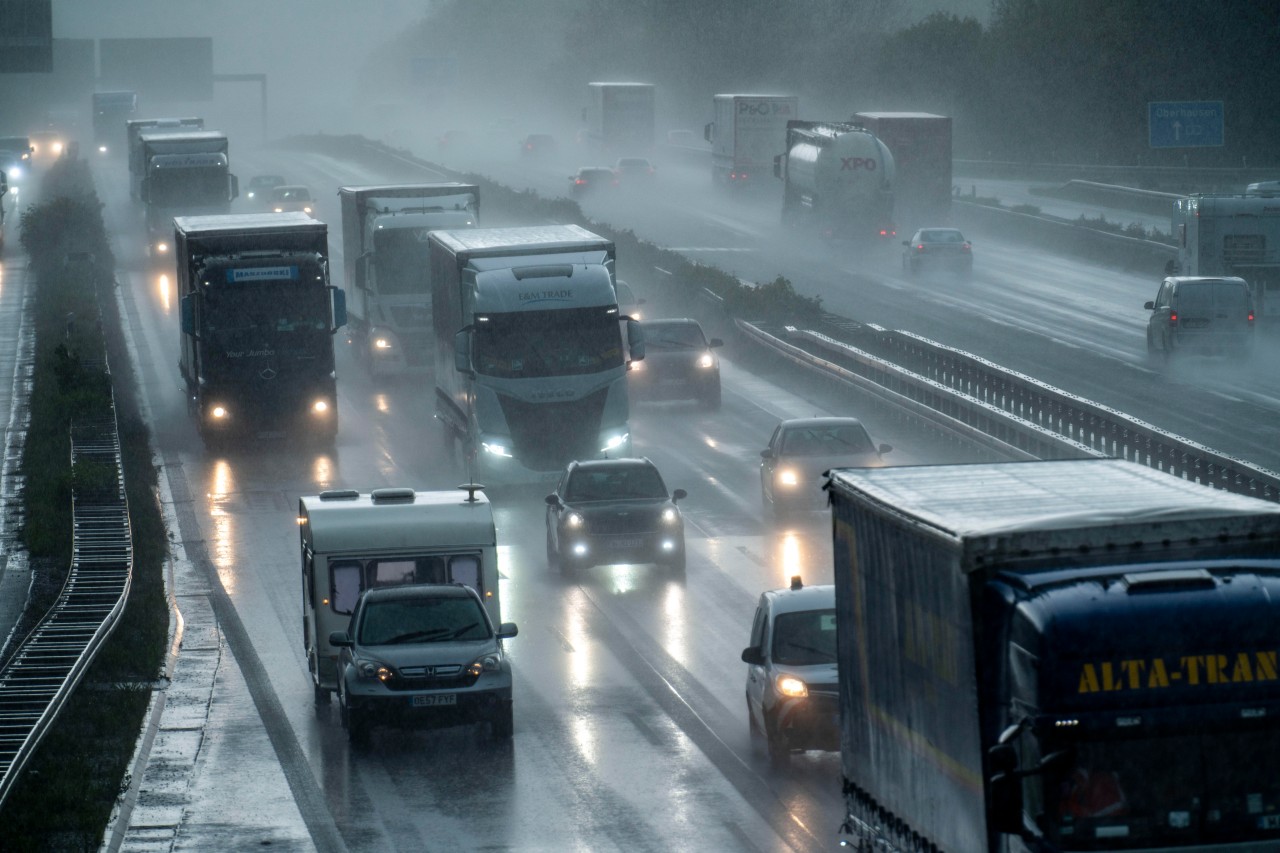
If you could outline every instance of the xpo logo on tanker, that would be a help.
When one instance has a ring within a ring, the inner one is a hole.
[[[868,171],[875,171],[878,167],[878,163],[874,158],[852,157],[847,158],[841,158],[841,171],[856,171],[860,169]]]

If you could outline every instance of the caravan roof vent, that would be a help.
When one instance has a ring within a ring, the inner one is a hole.
[[[413,503],[415,496],[415,491],[410,488],[401,487],[397,488],[382,488],[371,491],[371,499],[374,504],[385,503]]]
[[[351,489],[343,489],[339,490],[330,490],[322,491],[319,495],[320,501],[341,500],[352,500],[359,497],[358,491]]]

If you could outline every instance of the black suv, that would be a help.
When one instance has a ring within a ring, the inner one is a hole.
[[[669,493],[654,463],[644,458],[617,459],[570,462],[553,493],[546,497],[546,547],[548,564],[566,574],[595,565],[644,562],[667,565],[677,573],[684,573],[686,562],[683,519],[676,502],[688,496],[682,488]]]

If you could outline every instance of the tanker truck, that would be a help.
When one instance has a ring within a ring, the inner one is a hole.
[[[774,158],[774,174],[784,182],[782,220],[784,224],[835,239],[861,239],[896,236],[893,218],[894,159],[885,144],[863,126],[848,123],[793,120],[786,123],[786,151]]]

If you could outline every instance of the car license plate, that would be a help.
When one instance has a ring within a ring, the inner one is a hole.
[[[413,696],[411,701],[413,707],[425,707],[452,706],[456,705],[457,699],[456,694],[440,694],[418,695]]]
[[[644,541],[643,537],[624,537],[616,538],[611,541],[611,547],[618,549],[623,549],[640,547]]]

